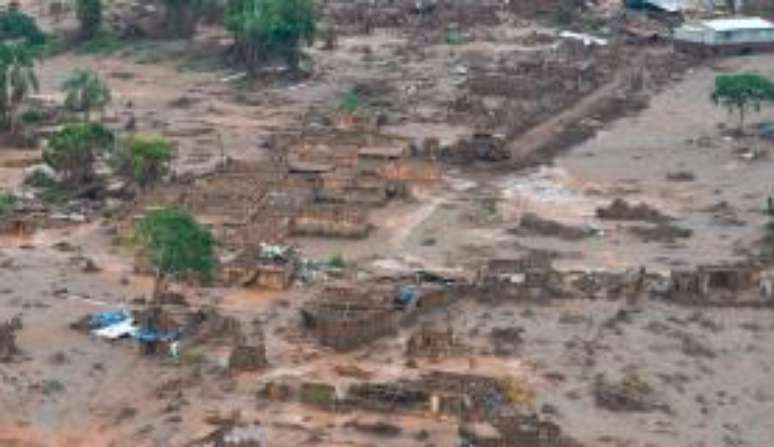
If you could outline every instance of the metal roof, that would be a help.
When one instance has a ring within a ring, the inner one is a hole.
[[[756,17],[752,17],[750,18],[741,18],[723,19],[711,20],[702,22],[703,26],[717,32],[744,30],[774,29],[774,23],[768,21],[764,19]]]

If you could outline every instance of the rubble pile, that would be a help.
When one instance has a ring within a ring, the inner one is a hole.
[[[622,62],[623,53],[616,48],[578,47],[571,42],[562,41],[557,50],[548,52],[539,51],[525,54],[516,54],[510,58],[504,58],[482,67],[470,67],[465,86],[467,101],[461,102],[456,98],[450,105],[448,118],[453,122],[475,123],[480,129],[490,129],[513,139],[528,129],[575,103],[578,99],[590,93],[611,79]],[[498,98],[498,105],[487,107],[483,114],[474,107],[470,112],[459,106],[466,104],[476,104],[478,98]]]
[[[550,237],[557,237],[567,240],[575,241],[583,239],[590,235],[589,231],[581,228],[568,225],[552,220],[544,218],[534,213],[526,213],[521,216],[519,227],[514,231]]]
[[[187,331],[190,338],[195,341],[201,343],[223,343],[229,345],[240,346],[246,342],[246,337],[242,330],[241,322],[232,316],[223,315],[214,308],[209,307],[198,310],[189,316],[187,324]]]
[[[228,361],[230,371],[246,371],[251,372],[261,370],[269,364],[266,358],[265,345],[261,339],[260,343],[248,345],[244,344],[236,346],[233,348]]]
[[[460,140],[446,150],[442,150],[441,157],[444,161],[464,164],[477,161],[490,162],[502,162],[510,159],[511,154],[506,145],[506,141],[501,136],[497,136],[485,133],[476,133],[470,138]]]
[[[426,357],[432,360],[437,360],[451,356],[458,350],[459,346],[455,341],[454,330],[450,325],[440,327],[432,324],[425,324],[408,339],[406,350],[406,356],[410,358]]]
[[[497,13],[503,5],[498,0],[483,0],[475,2],[469,2],[461,0],[448,1],[428,0],[396,0],[387,5],[376,5],[372,2],[364,1],[338,1],[328,2],[326,13],[329,20],[334,23],[337,29],[344,33],[369,33],[376,28],[399,28],[421,34],[430,34],[440,38],[445,30],[452,25],[464,28],[479,24],[495,25],[501,22]]]
[[[167,32],[167,24],[165,24],[165,16],[163,3],[159,0],[118,0],[109,3],[109,7],[105,13],[105,21],[115,33],[125,38],[140,37],[163,37]]]
[[[606,220],[633,221],[642,221],[656,223],[660,223],[667,222],[674,219],[657,210],[644,203],[634,205],[621,198],[616,198],[609,206],[597,208],[596,213],[598,218]]]

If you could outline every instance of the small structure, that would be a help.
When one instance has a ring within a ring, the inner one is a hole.
[[[396,333],[401,313],[394,306],[389,294],[374,290],[362,290],[346,287],[327,287],[319,297],[308,304],[301,311],[304,325],[315,333],[320,343],[339,351],[347,351],[369,343],[384,336]]]
[[[744,54],[761,51],[774,51],[774,23],[761,18],[753,17],[751,18],[735,18],[712,20],[685,24],[674,31],[674,44],[676,49],[689,53],[706,56],[713,55]]]
[[[752,265],[742,264],[733,264],[731,265],[704,265],[692,270],[675,270],[671,271],[668,295],[673,300],[688,302],[700,302],[704,304],[725,304],[751,302],[761,302],[761,297],[759,292],[763,280],[760,269]]]

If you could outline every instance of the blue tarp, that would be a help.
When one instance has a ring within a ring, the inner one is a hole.
[[[127,312],[120,310],[115,311],[107,311],[93,314],[89,322],[89,328],[93,330],[105,328],[122,322],[130,318]]]

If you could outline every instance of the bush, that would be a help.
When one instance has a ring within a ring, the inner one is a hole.
[[[361,105],[361,101],[358,95],[354,92],[348,92],[342,99],[339,105],[339,109],[351,115],[356,113],[360,109]]]
[[[328,265],[333,268],[342,269],[346,267],[347,263],[343,256],[340,254],[338,254],[331,257],[328,262]]]
[[[197,223],[191,214],[183,210],[175,208],[166,208],[150,212],[139,224],[137,230],[137,235],[140,241],[144,243],[150,252],[151,261],[157,270],[163,275],[185,274],[190,273],[196,274],[200,279],[207,282],[212,280],[216,264],[214,249],[215,242],[212,233],[206,228]]]
[[[23,183],[27,186],[35,188],[44,188],[42,189],[52,188],[58,186],[58,182],[52,177],[43,169],[35,169],[26,176]]]
[[[173,151],[171,143],[163,137],[157,136],[134,136],[125,142],[121,150],[116,153],[112,161],[113,168],[117,174],[131,180],[143,189],[159,180],[169,172],[169,164],[172,159]]]
[[[114,135],[110,130],[100,124],[94,123],[84,123],[80,124],[69,124],[52,136],[43,154],[44,161],[56,171],[62,174],[64,183],[70,185],[78,185],[87,183],[94,178],[93,165],[98,153],[109,150],[114,142]]]
[[[15,208],[17,201],[16,196],[9,192],[0,189],[0,216],[8,214],[12,212]]]

